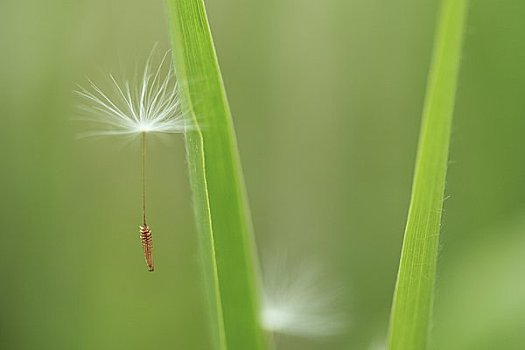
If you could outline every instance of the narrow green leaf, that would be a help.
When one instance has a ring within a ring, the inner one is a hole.
[[[411,199],[393,302],[388,344],[390,350],[426,350],[432,307],[440,226],[447,166],[450,134],[463,37],[467,11],[467,0],[443,0],[441,7],[428,83],[414,176]]]
[[[246,202],[242,175],[233,126],[203,1],[199,0],[167,0],[173,48],[174,65],[178,81],[181,86],[182,98],[194,128],[186,134],[187,156],[195,210],[205,269],[205,276],[211,303],[212,326],[217,348],[223,350],[261,350],[266,348],[266,337],[260,325],[257,272],[250,217]]]

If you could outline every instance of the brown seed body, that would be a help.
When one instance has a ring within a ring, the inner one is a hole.
[[[149,228],[145,223],[144,226],[140,226],[140,238],[142,243],[144,255],[147,267],[150,272],[154,271],[154,265],[152,253],[152,237],[151,232]]]

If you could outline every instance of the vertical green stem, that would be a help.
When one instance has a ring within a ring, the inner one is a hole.
[[[411,199],[393,302],[390,324],[388,346],[389,350],[423,350],[427,348],[429,328],[432,308],[441,217],[448,157],[450,133],[464,30],[467,12],[467,0],[443,0],[436,33],[432,62],[429,75],[413,183]]]
[[[260,312],[257,267],[253,242],[250,214],[248,209],[233,124],[205,10],[203,0],[167,0],[173,50],[174,65],[190,127],[186,135],[187,158],[194,199],[194,206],[204,265],[204,274],[210,301],[210,311],[216,350],[264,350],[267,346],[266,336],[260,325]]]

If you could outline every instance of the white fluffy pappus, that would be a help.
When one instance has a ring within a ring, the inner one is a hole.
[[[263,297],[262,320],[263,326],[267,331],[301,337],[326,337],[338,335],[344,333],[348,322],[346,317],[341,310],[341,289],[328,281],[323,280],[323,269],[312,263],[294,267],[287,263],[285,258],[279,257],[263,263]]]
[[[181,106],[173,69],[167,52],[156,67],[152,67],[151,56],[147,61],[141,76],[134,81],[124,80],[120,82],[111,73],[107,82],[108,88],[104,90],[89,79],[89,89],[79,86],[75,92],[83,98],[83,103],[79,106],[83,113],[83,117],[78,119],[88,122],[95,123],[99,126],[94,130],[80,134],[78,137],[128,135],[137,135],[143,133],[184,133],[189,127],[181,110]]]
[[[142,142],[142,223],[139,227],[140,239],[148,272],[154,272],[151,231],[146,219],[146,199],[147,195],[146,180],[146,135],[152,133],[183,133],[189,129],[181,109],[181,105],[172,66],[167,59],[169,50],[156,67],[152,68],[151,55],[147,60],[143,72],[131,82],[124,80],[119,82],[111,73],[105,83],[105,89],[89,80],[89,90],[80,86],[76,93],[83,98],[83,103],[79,107],[84,113],[83,117],[78,119],[90,123],[90,127],[96,126],[93,130],[79,135],[79,137],[100,136],[141,136]]]
[[[371,343],[368,348],[368,350],[385,350],[387,349],[385,341],[380,339],[377,339]]]

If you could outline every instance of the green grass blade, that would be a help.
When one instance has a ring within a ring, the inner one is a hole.
[[[448,157],[449,141],[464,30],[467,11],[467,0],[443,0],[441,7],[428,83],[414,176],[411,199],[393,302],[389,333],[388,346],[390,350],[424,350],[427,345],[432,306],[441,217]]]
[[[210,297],[212,322],[217,348],[224,350],[266,349],[266,338],[260,324],[257,271],[249,211],[246,202],[240,163],[232,121],[204,5],[202,0],[167,0],[171,31],[175,69],[182,93],[182,97],[195,129],[186,134],[187,155],[194,198],[195,211],[205,267],[205,276]]]

